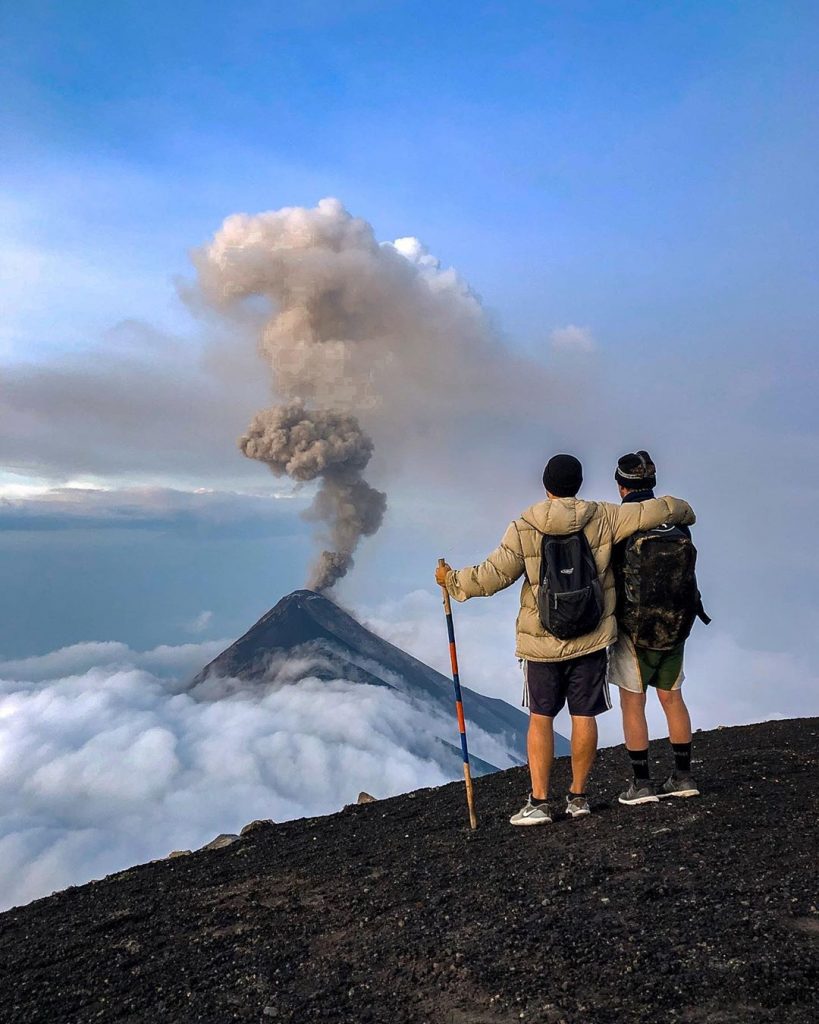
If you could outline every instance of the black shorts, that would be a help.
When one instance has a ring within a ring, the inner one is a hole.
[[[569,714],[585,717],[595,717],[611,707],[607,682],[607,650],[602,650],[559,662],[524,661],[523,666],[530,711],[535,714],[554,718],[568,701]]]

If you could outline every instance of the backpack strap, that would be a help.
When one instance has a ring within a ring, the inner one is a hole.
[[[696,616],[706,625],[710,624],[712,620],[705,611],[703,605],[701,595],[698,590],[696,609]]]

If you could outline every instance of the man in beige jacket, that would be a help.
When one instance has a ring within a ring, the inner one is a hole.
[[[512,825],[548,824],[552,821],[547,803],[554,750],[553,720],[567,701],[571,718],[572,786],[567,798],[566,812],[574,818],[591,812],[584,788],[597,750],[597,715],[610,708],[606,681],[607,649],[617,638],[615,585],[610,565],[612,546],[639,531],[653,528],[665,522],[690,525],[696,520],[688,503],[668,496],[624,505],[585,501],[576,497],[582,483],[582,464],[572,455],[555,455],[548,463],[542,476],[548,499],[534,504],[507,528],[498,548],[481,564],[456,570],[446,565],[436,570],[436,580],[458,601],[495,594],[523,577],[516,631],[516,655],[523,662],[530,715],[527,745],[532,790],[523,808],[509,820]],[[602,616],[592,632],[566,640],[546,631],[539,616],[537,597],[540,580],[543,535],[566,536],[582,531],[591,550],[602,589]]]

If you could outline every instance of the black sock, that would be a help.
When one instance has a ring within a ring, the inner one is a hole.
[[[687,743],[672,743],[672,747],[674,754],[676,772],[685,775],[690,774],[691,762],[692,741]]]
[[[641,750],[627,750],[632,766],[635,780],[645,781],[650,779],[650,774],[648,762],[648,748]]]
[[[576,793],[570,790],[568,794],[569,800],[577,798],[586,798],[586,793],[584,792],[580,793]]]

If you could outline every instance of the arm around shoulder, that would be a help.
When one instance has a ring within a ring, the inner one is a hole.
[[[666,502],[669,512],[665,521],[677,525],[692,526],[696,521],[696,517],[690,505],[684,500],[669,496],[665,496],[659,500]]]
[[[619,506],[607,504],[606,508],[611,520],[614,543],[618,543],[640,531],[652,529],[667,522],[678,524],[691,525],[695,520],[694,513],[686,502],[675,498],[664,497],[650,499],[640,502],[627,503]]]

